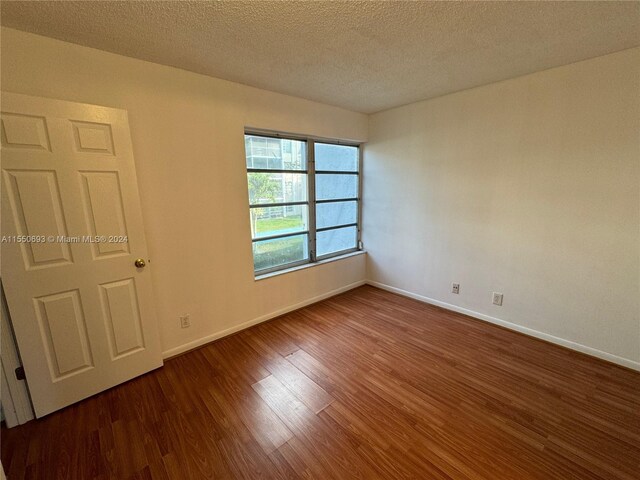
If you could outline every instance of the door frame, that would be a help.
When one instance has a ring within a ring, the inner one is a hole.
[[[26,380],[18,380],[15,375],[15,369],[21,366],[21,362],[14,336],[9,313],[3,290],[0,287],[0,365],[1,369],[3,393],[0,399],[5,415],[5,420],[8,428],[23,424],[35,418]]]

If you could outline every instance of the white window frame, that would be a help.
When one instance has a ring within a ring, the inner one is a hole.
[[[244,135],[256,136],[289,140],[302,141],[306,142],[306,170],[283,170],[246,167],[247,172],[295,173],[307,175],[307,201],[249,205],[249,209],[267,206],[271,207],[297,205],[308,205],[308,230],[273,236],[252,238],[252,244],[259,241],[275,239],[307,234],[309,258],[301,261],[288,263],[269,268],[254,270],[255,278],[281,271],[285,271],[302,265],[313,264],[332,258],[362,250],[361,245],[362,180],[362,143],[302,135],[250,128],[245,128]],[[316,172],[315,165],[315,143],[329,144],[354,147],[358,148],[358,172],[326,171]],[[357,197],[326,200],[316,200],[315,195],[316,175],[324,174],[357,175]],[[355,200],[357,204],[355,223],[334,226],[316,229],[316,204],[346,202]],[[356,238],[355,247],[319,256],[316,255],[316,236],[318,232],[333,230],[356,226]],[[247,153],[245,149],[245,166]]]

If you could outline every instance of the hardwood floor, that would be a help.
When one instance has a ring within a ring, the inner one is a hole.
[[[165,367],[22,427],[2,431],[2,461],[10,479],[244,479],[272,478],[365,479],[640,479],[640,374],[632,371],[460,315],[371,287],[364,286],[228,337],[166,362]]]

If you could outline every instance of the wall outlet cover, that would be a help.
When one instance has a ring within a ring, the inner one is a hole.
[[[493,292],[492,301],[493,304],[498,306],[502,306],[503,302],[503,293]]]

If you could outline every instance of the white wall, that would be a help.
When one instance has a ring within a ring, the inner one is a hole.
[[[638,369],[640,363],[640,47],[386,111],[370,117],[369,143],[365,146],[363,236],[368,255],[368,280],[411,293],[420,298],[463,309],[488,320],[510,322],[510,326]],[[492,291],[504,293],[504,306],[492,306]],[[460,295],[449,293],[453,281],[461,283]]]
[[[358,256],[255,282],[253,274],[243,136],[245,126],[364,142],[367,134],[367,116],[353,112],[75,45],[5,28],[2,28],[1,90],[128,109],[146,231],[149,244],[153,282],[163,349],[170,355],[258,319],[362,282],[365,276],[365,255]],[[190,312],[192,326],[187,329],[179,329],[178,315]]]

